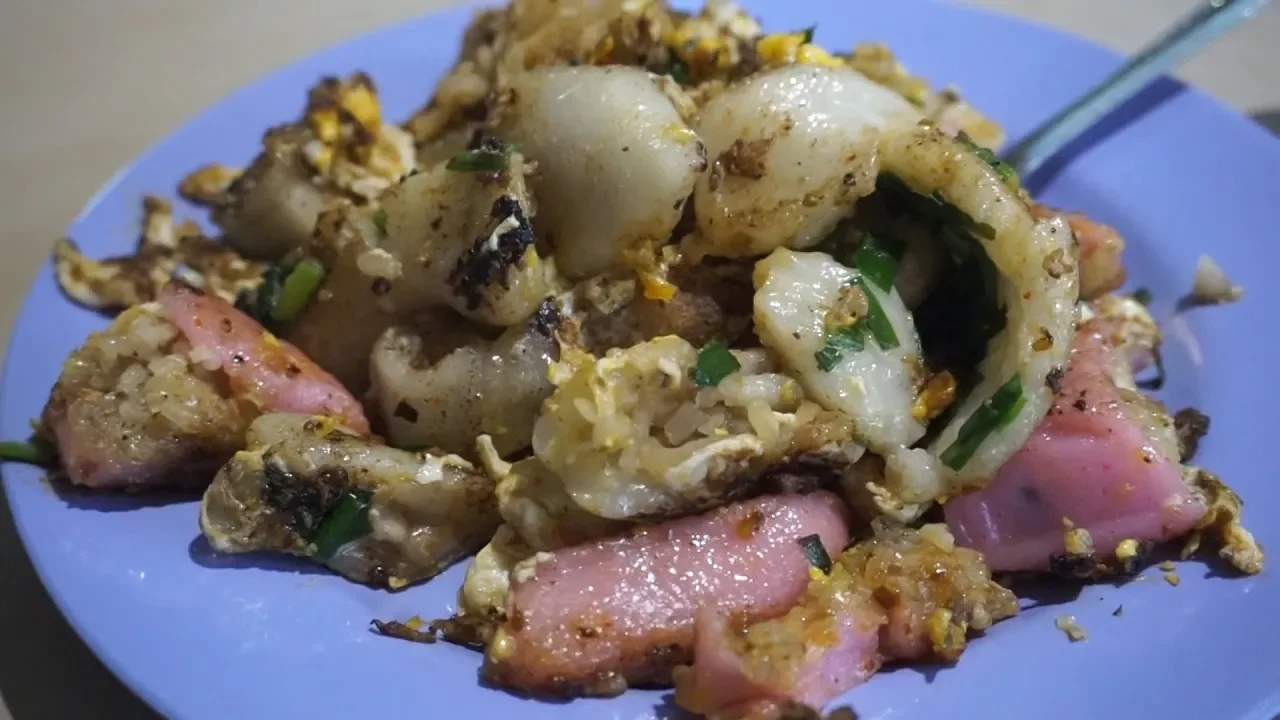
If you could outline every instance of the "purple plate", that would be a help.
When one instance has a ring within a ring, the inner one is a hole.
[[[479,686],[477,655],[449,645],[423,646],[380,638],[368,631],[369,619],[449,614],[463,573],[459,566],[426,585],[397,594],[373,591],[292,561],[216,557],[199,536],[196,502],[58,495],[30,468],[7,465],[4,485],[28,553],[55,601],[94,651],[140,696],[170,718],[419,716],[637,719],[676,716],[666,692],[632,692],[616,699],[543,705]],[[1161,311],[1188,288],[1198,254],[1209,251],[1247,291],[1244,303],[1191,315],[1189,339],[1168,349],[1169,383],[1162,396],[1173,407],[1195,404],[1214,418],[1200,460],[1232,483],[1249,504],[1252,528],[1264,544],[1280,548],[1280,524],[1266,522],[1264,508],[1280,506],[1280,489],[1270,462],[1252,457],[1273,442],[1280,398],[1268,379],[1279,343],[1267,335],[1280,308],[1280,268],[1275,239],[1280,218],[1280,142],[1210,98],[1166,79],[1076,147],[1073,160],[1038,189],[1046,202],[1086,212],[1119,228],[1129,241],[1127,261],[1133,285],[1151,288]],[[841,698],[865,718],[1041,717],[1272,718],[1280,705],[1280,632],[1272,620],[1280,602],[1280,584],[1270,572],[1254,578],[1226,578],[1200,562],[1180,563],[1181,586],[1171,587],[1155,569],[1123,586],[1100,585],[1032,607],[976,640],[955,667],[888,670]],[[1117,66],[1116,55],[1072,37],[1002,17],[920,0],[877,2],[759,0],[751,5],[769,29],[818,26],[818,41],[833,49],[872,39],[888,42],[912,69],[940,84],[955,84],[1018,137]],[[163,141],[117,175],[88,205],[69,231],[92,254],[118,253],[132,247],[141,194],[171,193],[184,173],[207,161],[245,162],[267,126],[296,117],[306,89],[318,76],[365,69],[377,79],[390,116],[407,116],[451,63],[470,11],[454,9],[364,36],[300,61],[228,97]],[[16,323],[3,376],[0,437],[25,438],[67,353],[105,322],[61,298],[47,266],[37,279]],[[1086,642],[1071,643],[1053,626],[1056,615],[1070,613],[1090,632]]]

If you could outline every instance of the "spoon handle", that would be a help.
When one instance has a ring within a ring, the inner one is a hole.
[[[1180,20],[1160,37],[1132,57],[1121,67],[1084,95],[1040,126],[1007,152],[1003,159],[1026,178],[1080,134],[1148,85],[1236,25],[1252,17],[1267,4],[1270,0],[1210,0]]]

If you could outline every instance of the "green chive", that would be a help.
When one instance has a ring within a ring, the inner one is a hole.
[[[998,161],[993,167],[997,174],[1005,185],[1011,189],[1016,190],[1020,187],[1020,177],[1014,167],[1002,161]]]
[[[830,372],[836,365],[842,356],[841,351],[833,347],[828,339],[828,344],[822,349],[815,353],[815,360],[819,368],[825,372]]]
[[[888,350],[899,346],[899,341],[893,326],[875,294],[870,288],[864,287],[863,291],[868,303],[868,311],[867,315],[860,324],[865,324],[881,349]]]
[[[272,329],[273,323],[272,318],[273,310],[288,273],[288,268],[279,262],[270,264],[263,272],[263,279],[251,296],[244,298],[245,302],[241,309],[265,327]],[[238,306],[241,301],[238,297]]]
[[[348,543],[365,536],[370,532],[368,513],[371,502],[371,493],[363,490],[354,490],[346,493],[336,506],[321,522],[312,541],[316,549],[313,557],[323,562],[329,560],[339,548]]]
[[[961,427],[953,444],[942,453],[941,460],[949,468],[958,471],[970,460],[984,441],[995,431],[1010,424],[1021,411],[1026,402],[1020,376],[1016,373],[1003,385],[966,420]]]
[[[670,76],[678,85],[685,85],[689,83],[690,77],[690,73],[689,66],[681,59],[673,54],[665,74]]]
[[[448,170],[458,172],[503,172],[507,170],[509,163],[509,148],[504,146],[503,151],[496,151],[485,149],[468,150],[451,157],[446,166]]]
[[[57,456],[55,450],[50,444],[39,440],[34,440],[26,442],[0,441],[0,462],[20,462],[48,468],[57,465]]]
[[[865,346],[865,339],[868,331],[867,326],[860,321],[850,326],[827,333],[825,346],[815,354],[815,359],[819,368],[824,371],[829,372],[838,364],[846,352],[861,352]]]
[[[955,137],[958,143],[973,151],[996,172],[1004,184],[1015,191],[1020,185],[1020,179],[1015,169],[998,158],[993,151],[976,143],[965,132],[961,132]]]
[[[1138,288],[1129,296],[1135,301],[1144,306],[1149,306],[1153,299],[1153,294],[1148,288]]]
[[[698,352],[696,364],[691,374],[694,381],[699,387],[717,386],[724,378],[740,369],[741,365],[724,344],[718,341],[711,341]]]
[[[828,372],[838,365],[846,352],[859,352],[864,349],[867,336],[871,336],[880,348],[886,350],[898,347],[899,341],[891,322],[873,291],[864,286],[862,290],[867,299],[868,307],[867,315],[848,327],[827,333],[824,347],[815,353],[815,361],[821,370]],[[855,278],[852,284],[856,285],[860,284],[860,278]]]
[[[904,251],[901,243],[895,243],[866,233],[862,238],[862,243],[853,254],[853,265],[871,282],[886,292],[891,291],[896,274],[898,261]]]
[[[803,44],[812,44],[816,29],[816,25],[813,26],[810,26],[801,31],[802,41]]]
[[[388,216],[386,211],[382,209],[377,209],[372,216],[372,220],[380,234],[380,235],[385,237],[387,234],[387,226]]]
[[[315,258],[307,258],[298,263],[285,278],[270,312],[271,319],[278,323],[287,323],[294,319],[313,297],[325,275],[324,266]]]
[[[818,534],[813,534],[797,539],[809,563],[814,567],[827,574],[831,573],[833,563]]]

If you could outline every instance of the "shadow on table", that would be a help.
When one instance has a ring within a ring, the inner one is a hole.
[[[17,535],[5,494],[0,491],[0,576],[3,580],[0,602],[0,693],[14,720],[41,720],[52,718],[149,720],[159,717],[106,669],[66,622],[40,583]]]

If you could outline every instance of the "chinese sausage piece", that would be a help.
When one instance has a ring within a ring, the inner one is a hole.
[[[42,429],[57,445],[63,468],[72,483],[89,487],[139,489],[161,486],[203,487],[218,469],[240,447],[248,424],[262,412],[289,411],[338,416],[348,426],[365,433],[369,427],[357,401],[335,380],[288,343],[279,340],[223,300],[173,282],[162,289],[158,303],[138,305],[123,312],[104,332],[96,333],[68,357],[41,417]]]
[[[329,418],[290,414],[268,414],[257,419],[249,428],[246,447],[224,466],[206,492],[201,505],[200,525],[213,548],[221,552],[278,551],[311,558],[354,581],[396,589],[434,576],[456,561],[477,550],[492,536],[499,523],[490,481],[459,456],[409,452],[381,445],[345,429]]]
[[[859,543],[840,555],[827,573],[817,572],[801,600],[785,616],[753,624],[741,623],[708,606],[698,615],[693,665],[675,671],[677,704],[719,720],[779,718],[781,709],[798,703],[819,710],[826,702],[871,677],[885,662],[930,660],[955,661],[964,650],[968,629],[981,630],[1018,611],[1014,594],[994,582],[979,553],[956,546],[943,525],[929,525],[919,530],[890,528],[877,522],[874,537]]]
[[[1134,390],[1126,356],[1116,351],[1108,320],[1100,319],[1084,324],[1076,335],[1065,375],[1058,384],[1053,406],[1026,444],[1006,463],[988,488],[952,499],[945,507],[946,519],[960,544],[981,550],[995,571],[1046,570],[1067,551],[1066,531],[1072,527],[1087,531],[1092,545],[1101,556],[1130,555],[1138,543],[1167,541],[1190,531],[1206,512],[1206,504],[1184,480],[1173,422],[1163,408]]]
[[[668,683],[672,668],[691,659],[696,613],[707,604],[750,622],[785,614],[808,584],[810,563],[799,540],[816,534],[824,548],[843,548],[850,533],[841,501],[825,491],[805,495],[767,496],[709,512],[638,529],[629,534],[535,555],[514,567],[504,622],[495,631],[486,651],[483,674],[497,685],[543,696],[619,693],[628,687]]]

